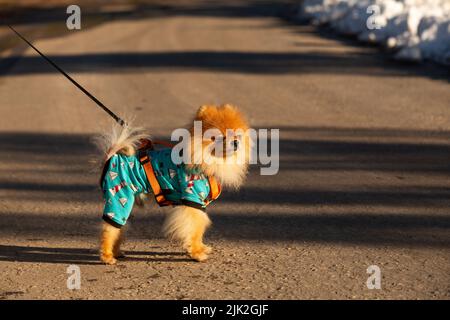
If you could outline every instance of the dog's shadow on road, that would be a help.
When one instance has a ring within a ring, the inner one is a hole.
[[[26,246],[4,245],[0,245],[0,261],[21,262],[72,264],[89,265],[102,265],[103,263],[99,261],[98,251],[93,249],[77,248],[56,248],[46,247]],[[183,252],[168,252],[146,251],[124,251],[125,257],[118,260],[122,261],[149,262],[193,262]]]

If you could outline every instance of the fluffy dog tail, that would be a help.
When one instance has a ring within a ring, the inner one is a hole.
[[[134,155],[139,144],[141,139],[147,139],[150,137],[142,127],[132,127],[129,125],[124,126],[114,125],[110,133],[101,135],[95,139],[95,143],[102,152],[104,156],[103,161],[107,161],[115,154],[123,154],[129,156]]]

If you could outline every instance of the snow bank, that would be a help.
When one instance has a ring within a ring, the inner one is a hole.
[[[379,43],[395,51],[396,58],[417,61],[429,59],[445,64],[450,65],[450,0],[304,0],[300,9],[300,15],[311,19],[314,24],[328,24],[333,28],[342,33],[357,36],[361,41]]]

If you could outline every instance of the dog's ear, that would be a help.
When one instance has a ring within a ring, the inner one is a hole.
[[[222,108],[225,110],[232,111],[238,111],[238,108],[235,106],[231,104],[225,104],[223,106],[222,104]]]
[[[217,109],[217,107],[213,105],[203,105],[197,110],[196,117],[194,117],[198,120],[204,118],[207,113],[214,109]]]

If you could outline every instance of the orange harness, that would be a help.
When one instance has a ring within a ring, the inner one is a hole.
[[[138,150],[139,160],[144,169],[149,183],[153,191],[156,201],[161,206],[175,205],[172,201],[167,199],[166,198],[155,175],[152,164],[151,165],[151,160],[146,151],[150,150],[154,150],[154,145],[162,145],[173,149],[173,144],[163,141],[151,141],[147,139],[141,141],[141,145]],[[208,180],[210,187],[210,192],[208,196],[209,200],[205,203],[208,204],[212,201],[218,198],[221,192],[221,187],[220,185],[213,176],[209,176]]]

